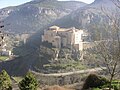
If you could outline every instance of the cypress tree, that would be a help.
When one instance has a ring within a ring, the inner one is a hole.
[[[19,86],[20,90],[37,90],[38,84],[38,83],[33,74],[29,72],[28,72],[24,78],[20,83],[19,81]]]
[[[0,72],[0,90],[12,90],[12,83],[10,77],[6,71],[5,70],[2,70],[1,74]]]

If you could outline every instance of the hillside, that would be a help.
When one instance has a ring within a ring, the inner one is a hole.
[[[94,40],[96,40],[95,37],[97,36],[93,35],[97,32],[99,32],[103,34],[103,37],[105,33],[104,26],[105,25],[107,25],[112,22],[109,21],[109,18],[105,16],[108,14],[112,16],[113,14],[113,16],[118,15],[119,18],[120,13],[119,13],[120,11],[111,0],[95,0],[94,2],[90,4],[85,6],[85,7],[80,8],[74,11],[70,14],[64,17],[59,20],[57,20],[51,25],[57,25],[61,27],[73,27],[73,26],[80,29],[84,29],[88,31],[91,35],[93,37],[90,37]]]
[[[73,11],[77,9],[86,5],[86,4],[82,2],[72,1],[65,1],[49,0],[33,0],[33,1],[26,3],[25,4],[14,7],[10,7],[4,8],[0,10],[0,16],[2,20],[3,20],[6,25],[6,23],[9,24],[8,23],[11,25],[7,25],[5,27],[5,31],[6,30],[10,32],[17,33],[28,33],[35,32],[42,29],[43,28],[57,19],[61,18],[66,15],[67,15]]]

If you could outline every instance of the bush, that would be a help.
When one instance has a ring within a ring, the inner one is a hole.
[[[104,85],[108,84],[109,82],[106,78],[99,76],[95,74],[90,74],[86,79],[84,84],[82,90],[85,90],[91,88],[97,88],[98,87],[99,88]]]
[[[6,71],[4,69],[0,74],[0,90],[12,90],[12,83],[10,77]]]
[[[112,84],[112,88],[114,88],[114,90],[120,90],[120,81],[113,81]]]
[[[120,90],[120,82],[118,81],[112,81],[112,88],[115,90]],[[102,88],[109,88],[109,84],[105,84],[107,85],[102,86]]]
[[[19,86],[20,90],[37,90],[38,84],[38,83],[33,74],[29,72],[28,72],[24,79],[19,83]]]

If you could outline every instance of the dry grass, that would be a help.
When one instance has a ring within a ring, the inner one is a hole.
[[[71,89],[64,88],[56,85],[55,86],[51,86],[47,88],[43,89],[46,90],[73,90]]]

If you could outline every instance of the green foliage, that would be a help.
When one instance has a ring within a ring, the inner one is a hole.
[[[94,88],[91,90],[102,90],[99,88]]]
[[[114,88],[114,90],[120,90],[120,81],[114,80],[116,81],[112,81],[112,88]]]
[[[111,87],[115,90],[120,90],[120,81],[114,80],[116,81],[112,81]],[[105,84],[107,85],[102,86],[102,88],[109,88],[109,84]]]
[[[59,60],[52,63],[43,65],[44,67],[45,68],[51,70],[49,69],[57,71],[62,71],[60,70],[66,71],[79,70],[83,70],[84,69],[85,71],[86,67],[83,65],[82,65],[80,61],[69,60],[63,59],[57,59]]]
[[[6,56],[0,56],[0,60],[3,61],[4,61],[10,57]]]
[[[93,88],[102,87],[104,85],[108,84],[109,82],[106,78],[99,76],[98,76],[95,74],[90,74],[85,81],[85,82],[83,86],[82,90],[87,90],[85,89]]]
[[[38,84],[38,83],[34,76],[31,72],[28,72],[27,74],[21,82],[19,82],[19,86],[20,90],[37,90]]]
[[[10,77],[6,71],[4,69],[0,74],[0,90],[12,90],[12,83]]]

